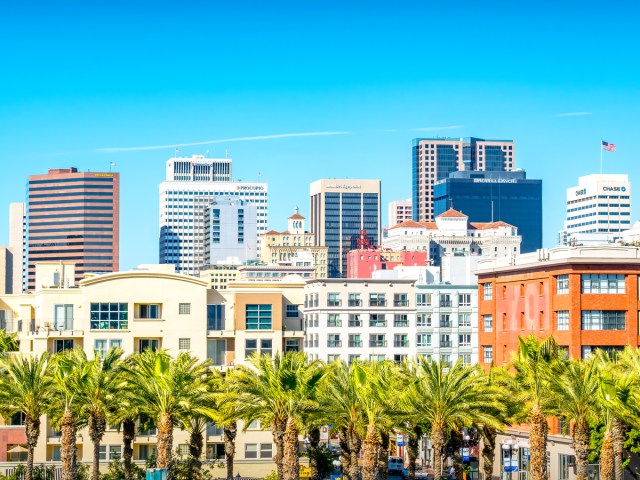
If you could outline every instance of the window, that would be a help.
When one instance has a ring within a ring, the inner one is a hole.
[[[431,294],[429,293],[420,293],[416,295],[416,305],[419,306],[430,306],[431,304]]]
[[[74,347],[74,340],[72,339],[55,339],[53,343],[53,352],[56,353],[66,350],[72,350]]]
[[[109,445],[109,451],[108,449],[109,455],[109,460],[119,460],[121,457],[122,452],[121,451],[122,447],[119,445]],[[188,450],[188,446],[187,444],[187,448]]]
[[[247,304],[245,312],[246,316],[246,330],[272,330],[272,304]]]
[[[492,286],[492,282],[488,282],[483,284],[483,299],[486,300],[491,300],[493,299]]]
[[[99,460],[102,461],[106,461],[107,459],[107,445],[100,445],[99,448]]]
[[[586,310],[582,312],[582,330],[625,330],[626,326],[626,311],[608,311]]]
[[[385,347],[386,345],[386,339],[384,334],[373,334],[371,335],[370,336],[370,347]]]
[[[255,420],[247,424],[247,430],[261,430],[262,428],[261,422],[259,420]]]
[[[458,315],[458,325],[461,327],[470,327],[471,325],[471,315],[468,313],[462,313]]]
[[[450,314],[441,314],[440,317],[440,322],[439,324],[441,328],[450,328],[452,325],[450,319]]]
[[[566,294],[564,293],[569,293],[569,275],[558,275],[556,278],[556,293],[559,295]]]
[[[466,307],[471,306],[471,294],[466,293],[468,294],[458,294],[458,306],[461,307]]]
[[[483,362],[486,363],[492,363],[493,361],[493,350],[492,346],[483,346]]]
[[[348,302],[348,306],[353,307],[358,307],[362,305],[362,302],[359,293],[350,293],[349,295]]]
[[[179,350],[190,350],[190,338],[179,338]]]
[[[625,274],[582,274],[582,293],[620,294],[625,292]]]
[[[349,344],[348,342],[349,347],[355,348],[362,347],[362,342],[360,334],[349,334],[348,340]]]
[[[159,348],[159,340],[157,339],[140,339],[138,343],[139,350],[137,351],[142,352],[148,350],[157,351]]]
[[[245,342],[245,357],[248,357],[252,355],[257,352],[257,339],[246,339]]]
[[[559,469],[558,480],[570,480],[570,471],[573,471],[573,465],[575,465],[575,460],[573,456],[569,455],[562,454],[558,454],[559,464]]]
[[[327,363],[331,363],[340,359],[340,355],[338,354],[329,354],[327,357]]]
[[[430,347],[431,345],[431,334],[423,333],[418,333],[416,337],[416,343],[417,347]]]
[[[443,348],[451,348],[452,344],[451,339],[449,334],[442,334],[441,336],[440,334],[440,339],[439,346]]]
[[[471,346],[471,335],[469,334],[459,334],[458,337],[458,345],[461,347],[467,347]]]
[[[54,461],[61,461],[61,446],[59,445],[54,445],[52,448],[52,455],[51,460]]]
[[[150,444],[140,444],[138,447],[138,460],[148,460],[156,455],[156,445]]]
[[[386,356],[383,354],[370,354],[369,357],[369,361],[374,362],[383,362],[386,360]]]
[[[483,328],[484,332],[492,332],[493,328],[493,320],[492,315],[483,315]]]
[[[440,307],[451,307],[452,305],[451,299],[449,294],[440,294],[439,297],[439,303]]]
[[[386,305],[385,294],[379,293],[371,293],[370,295],[369,302],[369,306],[377,306],[382,307]]]
[[[398,307],[401,306],[409,306],[409,304],[408,295],[404,293],[399,293],[401,294],[394,294],[394,306]]]
[[[394,327],[407,327],[409,326],[408,315],[404,314],[395,314],[394,317]]]
[[[260,344],[260,354],[263,355],[267,355],[272,356],[272,339],[261,339]]]
[[[327,326],[330,327],[341,327],[342,325],[342,321],[339,314],[329,314],[328,317]]]
[[[90,303],[90,329],[109,330],[120,330],[128,328],[128,303]]]
[[[225,316],[224,305],[220,304],[211,304],[207,306],[207,330],[225,330]]]
[[[339,293],[329,293],[327,299],[327,306],[330,307],[337,307],[341,306],[341,302],[340,295]]]
[[[462,363],[465,365],[470,365],[471,363],[471,354],[463,354],[459,356],[462,360]]]
[[[300,351],[299,339],[285,339],[285,353],[288,352],[296,352]]]
[[[256,444],[245,444],[245,459],[257,459],[258,457],[258,445]]]
[[[394,337],[394,347],[409,347],[408,336],[407,334],[395,334]]]
[[[417,326],[420,327],[431,327],[432,322],[431,321],[431,315],[422,313],[417,315]]]
[[[556,314],[556,326],[557,330],[569,330],[569,311],[557,311]]]
[[[223,459],[225,458],[225,451],[223,443],[208,443],[206,446],[206,460],[211,461]]]
[[[94,351],[96,356],[104,361],[107,351],[111,348],[121,347],[121,339],[113,339],[109,340],[105,339],[96,339],[94,342]]]
[[[287,305],[286,308],[286,318],[298,318],[300,317],[299,306],[297,305]]]
[[[451,355],[449,354],[441,354],[439,359],[441,364],[446,367],[450,367],[451,365]]]
[[[359,360],[360,359],[360,355],[358,354],[350,354],[348,357],[348,364],[350,365],[354,362]]]
[[[338,334],[329,334],[328,337],[327,346],[333,348],[337,347],[341,347],[340,335]]]
[[[59,331],[64,330],[73,330],[73,304],[64,304],[62,305],[54,305],[54,328]]]
[[[226,364],[226,339],[217,339],[207,339],[207,358],[211,361],[214,366],[222,366]]]
[[[177,312],[181,315],[190,314],[190,310],[191,304],[189,303],[179,303],[179,312]]]
[[[272,443],[262,443],[264,444],[260,444],[260,458],[263,459],[270,459],[273,457],[272,450]]]
[[[370,314],[370,319],[369,323],[370,327],[385,327],[387,326],[385,316],[384,314]]]
[[[137,318],[142,319],[160,319],[160,304],[139,304],[137,307],[137,314],[138,312]]]
[[[362,321],[360,315],[361,314],[349,314],[348,326],[351,327],[361,327],[362,325]]]

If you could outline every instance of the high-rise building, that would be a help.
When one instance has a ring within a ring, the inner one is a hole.
[[[310,187],[311,219],[311,230],[315,235],[316,245],[328,246],[327,266],[329,278],[336,278],[345,277],[347,273],[347,254],[350,250],[358,248],[358,242],[364,230],[371,245],[379,245],[381,230],[380,222],[381,210],[381,186],[379,180],[327,179],[322,179],[312,183]]]
[[[464,171],[452,173],[449,177],[437,182],[434,188],[434,211],[436,216],[447,211],[451,206],[469,217],[469,222],[493,222],[500,220],[516,227],[522,239],[520,251],[524,253],[534,251],[542,246],[542,180],[527,179],[523,170],[509,172],[491,171]]]
[[[257,214],[255,205],[239,198],[214,198],[207,211],[207,218],[205,224],[205,265],[213,265],[219,262],[226,262],[229,258],[236,259],[242,263],[257,259],[257,247],[256,243],[257,233]]]
[[[25,254],[26,250],[26,203],[11,203],[9,217],[10,221],[9,228],[9,247],[12,257],[12,286],[9,293],[17,294],[26,291],[27,286],[26,269],[26,258]]]
[[[433,205],[434,185],[439,181],[447,178],[452,172],[465,170],[488,171],[509,171],[515,169],[515,146],[513,140],[488,140],[471,137],[469,138],[418,138],[413,140],[412,159],[412,208],[413,220],[420,221],[432,221],[436,216]]]
[[[268,193],[267,184],[262,182],[231,182],[231,159],[208,159],[201,156],[194,156],[190,158],[172,158],[167,161],[167,178],[159,185],[160,207],[160,236],[159,257],[160,263],[174,264],[177,272],[196,276],[202,268],[206,267],[206,236],[207,214],[213,201],[219,197],[243,200],[256,207],[256,238],[245,237],[245,247],[259,250],[258,235],[267,230],[267,217]]]
[[[592,174],[585,176],[579,177],[578,186],[567,188],[566,199],[566,219],[564,223],[564,228],[559,234],[559,243],[564,245],[609,243],[621,239],[623,230],[628,230],[631,225],[631,187],[627,174]]]
[[[405,200],[393,201],[389,203],[388,220],[388,229],[398,224],[408,220],[412,220],[412,208],[411,199],[407,199]]]
[[[109,172],[79,172],[75,167],[64,169],[49,169],[47,174],[30,176],[28,184],[28,197],[26,215],[26,290],[32,290],[36,287],[35,262],[70,261],[75,262],[75,281],[82,279],[85,273],[117,271],[119,266],[119,173]],[[19,224],[19,215],[16,211],[15,224]]]

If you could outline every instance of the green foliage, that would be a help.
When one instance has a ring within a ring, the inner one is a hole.
[[[333,471],[333,461],[338,459],[340,457],[334,453],[324,444],[320,444],[318,447],[318,470],[320,478],[323,478],[330,475]],[[308,458],[309,456],[308,452],[304,451],[300,456]]]
[[[102,480],[125,480],[125,472],[121,461],[116,459],[109,463],[107,472],[102,476]],[[142,468],[132,463],[132,474],[134,480],[145,480],[145,469]]]
[[[263,480],[278,480],[277,474],[275,471],[271,471],[270,473],[263,477]]]
[[[194,480],[197,478],[192,469],[191,458],[187,455],[180,455],[177,449],[172,456],[171,469],[171,475],[174,480]],[[213,473],[213,466],[216,464],[208,463],[203,463],[200,478],[202,480],[214,480],[219,477]]]

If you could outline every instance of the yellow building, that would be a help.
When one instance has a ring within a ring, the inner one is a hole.
[[[266,264],[273,264],[284,261],[291,261],[300,254],[305,251],[310,252],[313,258],[315,270],[315,278],[327,278],[327,254],[328,248],[324,246],[315,246],[315,234],[305,231],[305,218],[298,213],[298,208],[295,213],[288,218],[288,229],[283,232],[279,232],[272,230],[260,235],[261,253],[260,260]]]
[[[226,290],[228,283],[236,281],[239,275],[238,268],[242,265],[238,264],[222,264],[212,265],[200,272],[200,278],[208,282],[209,288],[219,290]]]
[[[210,289],[206,280],[172,272],[164,265],[149,265],[130,271],[91,276],[81,281],[78,287],[66,288],[68,278],[74,279],[74,265],[53,262],[37,266],[37,288],[32,294],[0,295],[0,313],[5,320],[5,330],[19,334],[21,354],[54,353],[68,348],[81,347],[89,354],[103,355],[110,347],[119,346],[128,354],[148,349],[167,349],[172,356],[186,350],[201,358],[209,358],[216,367],[223,371],[242,362],[254,351],[273,354],[288,350],[300,350],[303,336],[302,312],[304,279],[291,277],[286,282],[258,283],[232,283],[224,290]],[[243,433],[241,424],[236,441],[236,469],[244,476],[261,476],[275,469],[272,458],[275,453],[271,432],[261,430],[259,425],[249,425]],[[41,434],[35,454],[36,463],[55,464],[60,460],[60,437],[47,420],[43,418]],[[7,440],[0,442],[0,474],[15,465],[7,462],[11,455],[6,451],[21,444],[24,428],[17,420],[1,427]],[[156,430],[139,431],[134,441],[134,460],[143,463],[155,450]],[[101,457],[106,464],[122,452],[122,437],[115,426],[104,435]],[[211,424],[206,433],[206,459],[211,460],[224,456],[222,430]],[[86,430],[78,434],[78,459],[82,462],[91,462],[92,446]],[[174,443],[180,451],[188,452],[188,433],[176,429]],[[221,467],[216,475],[225,476]]]

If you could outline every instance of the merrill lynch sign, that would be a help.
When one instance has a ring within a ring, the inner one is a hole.
[[[339,184],[328,184],[327,183],[326,188],[346,189],[362,189],[361,185],[357,185]]]
[[[485,178],[474,178],[473,181],[475,183],[517,183],[517,179],[505,179]]]

